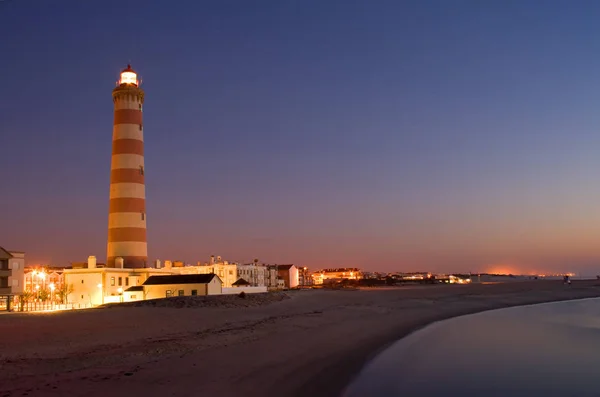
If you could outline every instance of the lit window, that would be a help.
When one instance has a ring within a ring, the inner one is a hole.
[[[136,299],[136,295],[131,295],[131,299]]]
[[[184,296],[184,290],[179,290],[178,292],[178,296]]]
[[[111,277],[110,282],[110,284],[111,286],[115,286],[115,277]]]

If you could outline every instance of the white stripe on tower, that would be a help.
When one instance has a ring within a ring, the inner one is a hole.
[[[113,143],[112,148],[107,256],[107,267],[115,267],[115,258],[122,257],[125,268],[138,268],[145,267],[147,263],[146,219],[144,169],[144,150],[142,116],[142,105],[144,101],[144,91],[138,86],[137,75],[129,66],[122,72],[119,84],[113,91],[114,111]]]

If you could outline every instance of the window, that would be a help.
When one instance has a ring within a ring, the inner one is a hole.
[[[197,290],[192,290],[191,293],[192,296],[196,296],[197,294]]]
[[[184,290],[179,290],[178,292],[178,296],[184,296]]]
[[[142,128],[142,124],[139,124],[139,129],[141,132]]]
[[[110,280],[110,284],[111,286],[115,286],[115,277],[111,277]]]
[[[125,279],[125,286],[129,286],[129,279],[127,276]]]
[[[171,290],[167,290],[166,292],[166,296],[167,298],[172,296],[172,292]]]
[[[140,173],[143,177],[144,173],[144,167],[142,166],[140,166]]]
[[[84,299],[84,297],[85,296],[81,295],[81,299]]]
[[[141,212],[141,220],[145,220],[145,213],[143,212]]]
[[[131,295],[131,299],[136,299],[136,295]]]
[[[233,275],[233,271],[231,270],[229,270],[229,275]]]
[[[118,286],[122,286],[122,277],[119,277],[118,280]]]
[[[81,280],[82,285],[84,282],[84,280]]]

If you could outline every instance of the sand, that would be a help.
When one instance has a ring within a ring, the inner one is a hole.
[[[574,281],[570,287],[559,281],[535,281],[488,285],[450,285],[331,291],[294,291],[278,297],[239,299],[226,298],[228,304],[196,304],[178,308],[145,306],[116,307],[44,314],[0,314],[0,396],[212,396],[337,396],[369,359],[392,342],[432,322],[455,316],[503,307],[543,302],[600,296],[600,281]]]

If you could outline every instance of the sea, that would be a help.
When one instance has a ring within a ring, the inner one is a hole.
[[[343,397],[443,396],[482,397],[509,396],[513,397],[600,396],[600,299],[595,298],[507,308],[463,316],[435,323],[411,334],[392,345],[369,363],[343,393]]]

